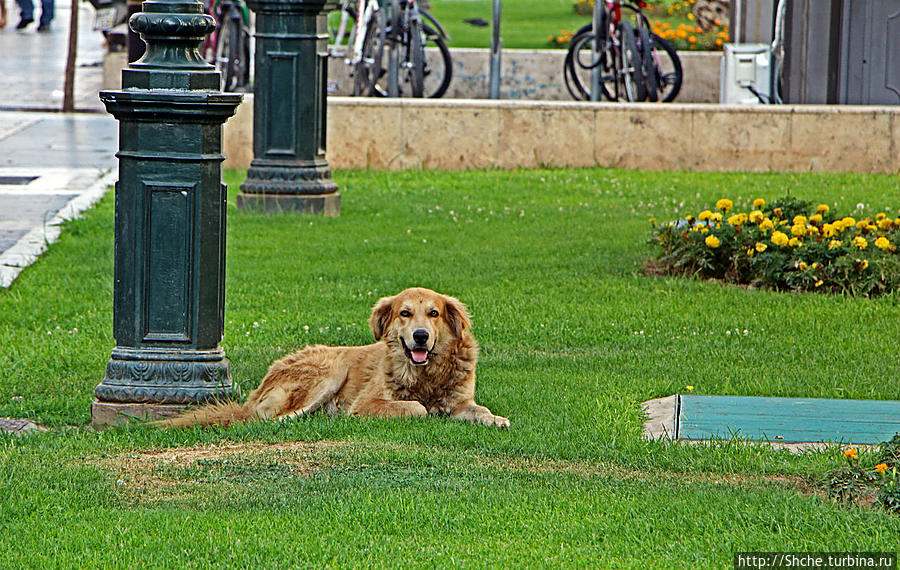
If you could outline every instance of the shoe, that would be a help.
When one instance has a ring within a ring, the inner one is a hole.
[[[37,32],[42,32],[46,33],[51,31],[51,28],[50,23],[40,23],[37,29]]]
[[[24,29],[34,21],[33,19],[23,19],[16,25],[16,30],[22,30]]]

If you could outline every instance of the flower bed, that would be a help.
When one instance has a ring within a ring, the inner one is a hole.
[[[736,212],[732,200],[720,199],[713,208],[687,218],[655,226],[651,242],[661,247],[657,269],[664,273],[692,275],[723,280],[727,282],[795,291],[817,291],[868,296],[875,296],[891,292],[900,287],[900,258],[897,248],[900,243],[900,217],[894,219],[882,212],[872,217],[862,217],[862,204],[850,215],[840,216],[825,204],[818,205],[786,196],[769,205],[762,199],[756,199],[744,211]]]

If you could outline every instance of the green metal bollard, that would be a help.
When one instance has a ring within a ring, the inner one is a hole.
[[[101,91],[100,98],[120,123],[119,178],[115,195],[115,267],[113,331],[116,341],[103,381],[94,389],[93,424],[118,424],[130,416],[148,419],[176,414],[187,405],[224,397],[233,393],[229,364],[219,344],[223,334],[224,308],[226,190],[221,181],[222,125],[234,113],[242,95],[220,93],[220,74],[198,54],[199,43],[216,27],[213,18],[203,13],[202,3],[195,0],[146,0],[130,21],[130,27],[141,35],[148,47],[142,58],[123,70],[123,91]]]
[[[248,6],[256,13],[253,145],[254,156],[237,200],[238,208],[269,212],[288,211],[337,216],[340,210],[340,197],[325,156],[326,145],[327,29],[326,14],[336,6],[331,0],[248,0]]]

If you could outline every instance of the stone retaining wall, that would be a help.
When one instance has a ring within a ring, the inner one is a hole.
[[[401,100],[329,97],[327,141],[328,161],[335,168],[405,169],[410,168],[444,169],[537,167],[542,166],[601,166],[657,170],[741,171],[814,171],[900,173],[900,108],[849,106],[751,106],[593,103],[468,100]],[[224,129],[225,167],[247,168],[252,157],[252,116],[253,98],[250,94]]]

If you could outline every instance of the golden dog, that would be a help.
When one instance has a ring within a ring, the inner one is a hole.
[[[471,324],[466,307],[456,299],[422,288],[409,288],[394,296],[380,299],[375,305],[369,320],[376,342],[367,346],[345,347],[310,346],[274,362],[258,388],[251,393],[246,403],[228,403],[209,405],[154,424],[167,427],[184,427],[192,425],[224,425],[252,419],[287,419],[302,416],[323,408],[326,413],[384,417],[446,415],[461,420],[508,428],[510,423],[507,418],[494,415],[488,408],[474,403],[475,375],[478,346],[470,330]]]

